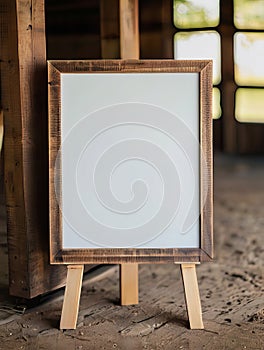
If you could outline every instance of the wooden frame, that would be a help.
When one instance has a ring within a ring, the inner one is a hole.
[[[157,60],[153,61],[143,60],[126,60],[105,61],[49,61],[48,66],[49,76],[48,80],[49,86],[49,132],[50,190],[50,261],[54,264],[77,264],[100,263],[141,263],[198,262],[211,260],[213,256],[213,230],[212,223],[213,215],[212,192],[212,123],[211,119],[212,93],[212,62],[207,60],[193,61]],[[200,224],[200,248],[139,249],[135,248],[101,249],[63,249],[61,213],[56,198],[54,183],[54,166],[61,144],[61,126],[60,122],[61,110],[60,100],[61,88],[61,73],[97,73],[108,72],[130,73],[134,72],[155,73],[170,72],[199,73],[200,111],[200,142],[203,155],[207,163],[207,167],[200,166],[200,198],[205,193],[206,199],[201,211]]]

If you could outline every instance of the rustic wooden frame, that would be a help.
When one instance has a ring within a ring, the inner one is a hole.
[[[187,60],[183,61],[167,60],[88,60],[84,61],[48,61],[49,105],[49,159],[50,165],[49,180],[50,186],[49,190],[50,212],[50,260],[52,264],[119,263],[178,263],[207,261],[213,259],[213,204],[212,157],[212,64],[212,60]],[[114,249],[110,248],[90,249],[63,249],[62,238],[62,231],[61,212],[56,199],[54,180],[54,166],[58,152],[61,146],[61,128],[60,124],[61,110],[60,100],[61,88],[61,73],[96,73],[100,72],[139,73],[164,72],[199,73],[200,111],[200,142],[203,155],[207,163],[207,167],[200,166],[200,199],[206,188],[206,199],[201,211],[200,222],[200,248],[177,248],[155,249],[122,248]]]

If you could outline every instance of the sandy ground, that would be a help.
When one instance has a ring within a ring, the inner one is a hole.
[[[84,280],[77,329],[64,331],[58,329],[64,291],[59,291],[42,299],[42,303],[35,308],[27,309],[23,315],[18,314],[19,309],[6,309],[15,307],[15,300],[7,295],[6,280],[7,276],[6,249],[5,238],[2,233],[0,243],[1,253],[0,349],[50,349],[83,349],[154,349],[206,349],[220,350],[237,349],[264,350],[264,289],[263,285],[264,237],[264,158],[242,158],[217,156],[215,163],[215,245],[216,257],[214,263],[204,263],[197,269],[205,330],[189,330],[179,267],[171,265],[140,265],[140,305],[125,307],[119,306],[118,270],[117,266],[88,274]]]

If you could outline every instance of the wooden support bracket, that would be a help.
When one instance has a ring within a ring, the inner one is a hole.
[[[121,264],[120,267],[120,297],[121,305],[129,305],[138,304],[138,264]]]
[[[119,4],[120,18],[120,42],[121,58],[126,59],[139,59],[139,43],[138,4],[138,0],[120,0]],[[121,305],[129,305],[138,303],[138,264],[131,264],[121,264],[120,269],[120,287]]]
[[[191,329],[204,329],[202,317],[202,312],[200,299],[199,290],[197,279],[196,268],[196,264],[192,263],[181,264],[181,272],[183,281],[185,297],[186,304],[189,321]]]
[[[64,298],[62,312],[61,316],[60,329],[76,329],[77,320],[78,316],[79,306],[83,275],[84,265],[69,265],[68,268],[67,278]]]

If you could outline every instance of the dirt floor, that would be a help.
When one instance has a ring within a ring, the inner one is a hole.
[[[215,160],[215,245],[216,257],[214,263],[204,263],[197,269],[205,330],[189,330],[179,267],[172,265],[140,265],[140,304],[135,306],[123,307],[119,306],[118,270],[116,266],[95,271],[85,276],[82,292],[80,309],[77,329],[64,331],[58,329],[64,291],[59,291],[42,299],[42,304],[24,311],[22,307],[18,308],[13,298],[7,296],[7,276],[6,247],[3,222],[1,228],[2,233],[0,243],[1,253],[0,310],[0,349],[47,349],[51,350],[80,349],[122,349],[126,350],[139,349],[196,349],[220,350],[237,349],[264,350],[264,288],[263,284],[264,258],[264,158],[248,157],[230,157],[218,155]]]

